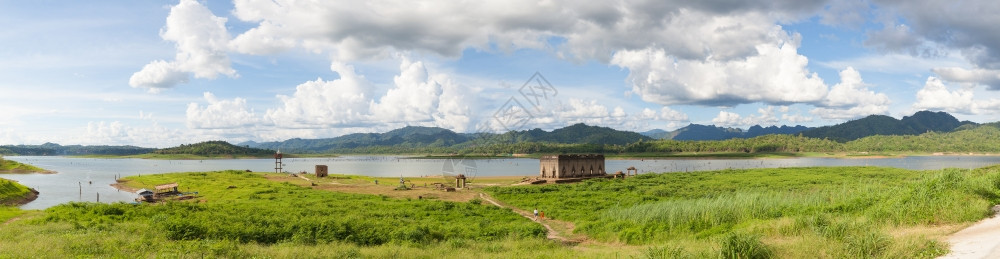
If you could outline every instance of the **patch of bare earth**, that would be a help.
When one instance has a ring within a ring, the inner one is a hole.
[[[1000,217],[993,216],[993,217],[982,220],[947,237],[946,240],[950,247],[951,252],[939,258],[1000,258]]]

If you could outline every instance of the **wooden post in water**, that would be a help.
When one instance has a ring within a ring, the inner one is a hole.
[[[79,186],[79,193],[82,197],[82,182],[78,182]]]
[[[97,201],[99,204],[100,200],[100,196],[98,192],[97,194]]]

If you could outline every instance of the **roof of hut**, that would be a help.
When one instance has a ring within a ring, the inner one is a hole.
[[[157,190],[162,190],[167,189],[174,188],[178,187],[178,183],[170,183],[166,184],[156,185],[155,188]]]

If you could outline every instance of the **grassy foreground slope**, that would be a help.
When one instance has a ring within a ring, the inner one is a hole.
[[[134,257],[139,254],[148,257],[249,257],[254,256],[304,258],[371,257],[387,258],[408,257],[469,257],[501,253],[507,256],[525,256],[536,253],[552,255],[564,254],[567,250],[544,238],[544,228],[508,210],[476,202],[448,202],[435,200],[393,199],[384,196],[338,193],[313,189],[292,184],[269,181],[261,174],[236,171],[148,175],[127,178],[130,186],[148,188],[165,182],[179,182],[182,191],[197,191],[201,197],[194,200],[154,205],[71,203],[50,208],[34,218],[21,220],[0,228],[0,257]]]
[[[0,178],[0,222],[4,222],[19,215],[24,213],[16,207],[10,206],[22,203],[23,201],[33,199],[35,194],[26,186],[10,180]]]
[[[843,257],[928,258],[944,254],[948,247],[936,239],[990,214],[990,205],[1000,203],[1000,166],[972,170],[950,169],[934,171],[912,171],[900,169],[865,167],[826,167],[821,168],[800,168],[733,170],[687,173],[646,174],[623,180],[605,179],[588,181],[580,184],[487,188],[488,193],[510,204],[525,209],[538,208],[546,212],[547,217],[575,222],[577,231],[599,241],[659,246],[675,255],[700,257],[733,254],[800,258]]]

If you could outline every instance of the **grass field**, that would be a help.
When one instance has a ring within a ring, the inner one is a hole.
[[[161,183],[178,182],[182,192],[197,192],[196,199],[152,205],[69,203],[38,212],[26,212],[8,207],[0,210],[0,219],[19,219],[0,228],[0,257],[238,257],[352,258],[357,257],[420,257],[467,258],[471,257],[580,258],[857,258],[931,258],[948,252],[942,237],[988,215],[990,205],[1000,202],[1000,167],[923,171],[870,167],[817,167],[650,174],[624,179],[597,179],[575,184],[530,186],[509,186],[517,177],[477,178],[472,188],[447,193],[422,185],[451,181],[440,177],[403,178],[413,189],[397,190],[399,178],[338,175],[322,178],[236,171],[180,173],[128,177],[125,184],[134,188],[150,188]],[[547,220],[568,222],[556,227],[583,242],[570,246],[546,239],[544,227],[509,210],[486,204],[476,196],[484,190],[502,202],[529,211],[535,207],[545,212]]]
[[[600,241],[642,245],[666,245],[673,253],[692,255],[725,254],[731,248],[744,255],[759,252],[784,257],[885,257],[928,258],[946,253],[946,247],[936,239],[990,214],[990,205],[1000,203],[1000,166],[971,170],[950,169],[934,171],[913,171],[900,169],[865,167],[822,167],[770,169],[734,170],[688,173],[648,174],[622,180],[607,179],[591,180],[580,184],[486,188],[492,195],[520,208],[538,208],[546,212],[547,217],[571,221],[577,225],[576,231]]]
[[[50,172],[44,169],[28,164],[21,163],[16,161],[6,160],[0,157],[0,173],[12,173],[16,174],[39,173],[45,173]]]

